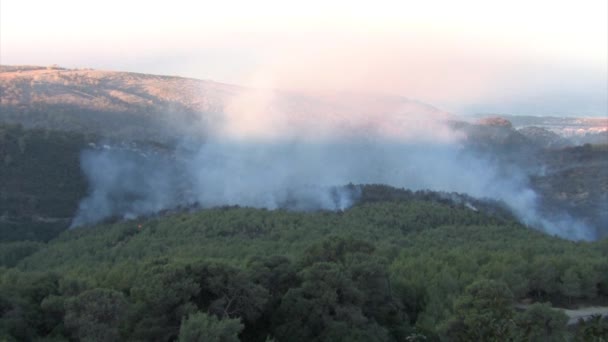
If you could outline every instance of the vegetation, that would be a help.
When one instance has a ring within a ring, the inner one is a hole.
[[[80,152],[85,145],[86,137],[80,134],[43,130],[25,130],[19,125],[0,125],[0,198],[0,241],[35,240],[47,241],[66,229],[77,207],[79,200],[86,194],[86,182],[80,170]]]
[[[475,211],[438,193],[413,193],[380,186],[363,187],[361,203],[343,212],[291,212],[232,207],[186,212],[67,231],[47,243],[11,242],[0,245],[0,340],[34,340],[39,339],[105,341],[123,340],[160,341],[268,341],[430,341],[511,340],[522,341],[605,340],[608,323],[600,317],[568,330],[566,315],[550,306],[568,306],[583,302],[604,303],[608,298],[608,240],[589,243],[567,241],[541,234],[516,223],[500,209]],[[523,301],[537,302],[524,310],[516,310],[516,303]]]
[[[608,321],[599,316],[568,326],[568,316],[552,306],[574,308],[578,305],[606,305],[608,301],[608,239],[591,243],[566,241],[536,232],[516,222],[500,203],[482,201],[456,194],[400,190],[380,185],[363,185],[357,205],[343,212],[297,212],[231,207],[164,213],[158,216],[64,231],[87,188],[79,169],[79,153],[91,138],[74,133],[22,129],[19,125],[0,125],[0,331],[0,341],[177,341],[509,341],[605,341],[608,337]],[[585,146],[567,151],[571,158],[605,152],[604,148]]]
[[[193,133],[204,131],[204,124],[198,119],[220,111],[225,92],[238,92],[238,87],[191,79],[176,77],[80,69],[65,69],[56,67],[0,66],[0,122],[18,124],[28,128],[41,128],[101,135],[110,138],[128,140],[138,140],[153,139],[157,141],[167,142],[188,132]],[[210,100],[200,99],[208,96]]]

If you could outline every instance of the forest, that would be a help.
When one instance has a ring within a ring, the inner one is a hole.
[[[354,206],[343,211],[309,211],[271,210],[232,206],[203,209],[195,204],[131,220],[115,217],[95,226],[67,229],[78,202],[88,190],[79,166],[79,153],[95,137],[74,133],[25,129],[15,124],[0,127],[0,341],[453,341],[607,341],[608,320],[598,315],[579,320],[568,316],[566,309],[608,306],[608,240],[579,242],[553,237],[520,224],[502,202],[473,198],[463,194],[398,189],[382,185],[346,185],[360,194]]]
[[[417,193],[380,186],[364,186],[361,202],[344,212],[297,212],[231,207],[183,210],[135,220],[110,222],[93,227],[68,230],[46,243],[38,241],[3,242],[0,246],[0,339],[10,341],[111,341],[122,340],[145,341],[498,341],[603,341],[608,333],[608,322],[598,317],[573,325],[562,311],[552,308],[606,304],[608,297],[608,239],[595,242],[574,242],[548,236],[518,224],[497,206],[495,211],[475,210],[440,193],[422,192]]]
[[[87,188],[86,181],[80,170],[80,152],[91,138],[79,133],[37,129],[26,129],[19,125],[5,125],[0,125],[0,241],[12,241],[25,240],[48,241],[67,228],[80,199],[86,194]]]

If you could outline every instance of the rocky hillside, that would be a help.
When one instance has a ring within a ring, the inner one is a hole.
[[[529,126],[518,129],[518,132],[522,134],[532,142],[539,146],[546,148],[558,148],[567,146],[573,143],[568,140],[568,139],[556,133],[545,128],[533,126]]]
[[[2,67],[0,75],[0,84],[2,88],[2,105],[24,108],[40,105],[71,105],[93,110],[135,113],[165,109],[172,109],[177,112],[198,111],[208,112],[221,110],[224,99],[240,89],[236,87],[209,81],[204,81],[177,77],[83,69],[42,68],[30,67]]]
[[[546,151],[541,158],[542,166],[541,173],[534,175],[531,179],[533,185],[546,201],[548,206],[566,211],[581,217],[587,218],[588,222],[602,230],[604,237],[607,233],[605,228],[608,222],[608,145],[588,145]]]
[[[212,134],[222,120],[233,119],[236,114],[244,126],[256,126],[260,120],[270,121],[279,130],[288,126],[295,126],[317,133],[322,129],[337,127],[344,131],[365,131],[376,130],[391,131],[412,113],[434,117],[447,115],[434,107],[400,97],[382,97],[336,94],[325,96],[313,96],[273,90],[257,90],[215,82],[178,77],[85,69],[72,70],[55,67],[15,66],[1,66],[0,71],[0,122],[23,125],[27,128],[39,128],[85,132],[115,138],[134,140],[167,140],[186,134]],[[253,114],[242,116],[244,109]],[[387,113],[395,116],[385,121]],[[320,122],[325,123],[326,127],[319,127]]]
[[[221,111],[225,99],[233,94],[240,88],[213,82],[174,77],[92,70],[69,70],[58,68],[14,67],[2,67],[0,74],[0,121],[7,123],[18,123],[30,127],[86,132],[121,138],[162,140],[187,127],[192,127],[201,122],[200,113],[211,113]]]
[[[449,115],[431,106],[399,97],[362,96],[353,94],[314,96],[271,90],[256,90],[214,82],[176,77],[93,70],[69,70],[56,67],[16,66],[1,66],[0,71],[0,124],[19,124],[24,127],[10,128],[11,134],[4,134],[7,143],[2,151],[2,171],[8,179],[20,180],[18,165],[27,165],[25,172],[33,173],[42,167],[27,162],[43,161],[37,155],[43,153],[30,147],[47,144],[56,146],[40,138],[35,129],[76,132],[93,138],[83,138],[66,157],[73,169],[77,170],[77,158],[82,144],[107,139],[114,141],[138,141],[158,144],[182,139],[185,134],[203,137],[214,134],[222,120],[232,120],[236,130],[260,129],[263,133],[269,124],[277,132],[297,128],[296,134],[318,136],[326,132],[340,132],[358,137],[370,135],[395,136],[410,134],[438,133],[430,122],[436,119],[449,119]],[[582,125],[592,134],[601,137],[604,121],[598,118],[591,121],[525,118],[513,123],[510,117],[489,117],[476,122],[452,121],[451,127],[466,136],[465,146],[503,164],[506,171],[512,168],[524,169],[534,190],[540,194],[547,211],[558,213],[563,210],[585,218],[594,226],[605,231],[608,184],[608,150],[602,145],[566,148],[574,143],[571,138],[560,135],[559,125]],[[12,225],[15,217],[23,218],[33,216],[66,218],[67,213],[47,213],[42,203],[53,203],[52,199],[46,202],[37,192],[28,188],[37,178],[28,178],[31,182],[10,183],[14,188],[3,188],[0,210],[3,224]],[[77,195],[64,207],[73,212]],[[84,184],[79,184],[72,193],[81,195]],[[65,148],[58,144],[56,154],[62,154]],[[43,137],[54,137],[53,133],[44,133]],[[523,122],[534,126],[521,126]]]
[[[473,123],[463,122],[450,122],[453,128],[464,133],[466,137],[465,145],[476,152],[499,163],[504,170],[516,169],[525,171],[531,188],[539,195],[541,208],[547,217],[559,217],[565,213],[581,219],[587,224],[596,228],[598,238],[607,236],[608,212],[608,154],[608,144],[594,144],[576,145],[576,142],[547,128],[533,126],[517,128],[511,121],[501,117],[489,117],[480,119]]]
[[[562,147],[565,145],[581,145],[586,143],[597,144],[608,144],[608,117],[563,117],[531,116],[499,115],[499,117],[509,122],[516,129],[533,140],[537,140],[548,145],[545,147]],[[477,115],[482,121],[487,120],[488,116],[484,115]],[[498,116],[492,115],[488,118],[494,118]]]

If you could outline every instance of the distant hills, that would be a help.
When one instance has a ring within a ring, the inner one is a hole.
[[[577,217],[585,218],[585,221],[598,228],[599,236],[605,236],[608,222],[608,152],[608,142],[602,139],[608,132],[601,130],[604,119],[589,119],[587,126],[589,130],[593,129],[599,133],[584,133],[576,137],[561,135],[554,132],[566,130],[574,122],[587,122],[583,119],[566,118],[560,121],[555,118],[546,119],[529,117],[524,120],[530,123],[553,122],[553,126],[541,127],[537,126],[517,127],[504,117],[485,117],[473,123],[457,122],[451,124],[456,129],[466,133],[468,147],[500,162],[506,170],[515,165],[527,173],[531,187],[541,196],[542,206],[547,216],[558,216],[563,212],[567,212]],[[581,140],[585,141],[584,145],[576,143]],[[563,122],[561,127],[556,122]]]
[[[458,119],[434,107],[404,98],[353,94],[314,96],[271,90],[259,90],[194,79],[118,72],[4,65],[0,69],[0,341],[189,341],[194,340],[241,341],[471,341],[484,340],[600,341],[608,333],[608,320],[598,315],[577,320],[575,314],[606,313],[608,300],[608,146],[603,139],[607,122],[597,119],[491,117]],[[266,141],[245,140],[246,150],[225,149],[213,139],[225,119],[232,120],[234,133],[263,133],[267,129],[315,138],[329,132],[364,140],[373,150],[347,139],[346,148],[315,160],[333,146],[330,142],[310,151],[293,141],[281,142],[280,147],[292,144],[297,148],[268,149]],[[258,206],[224,201],[206,205],[189,191],[215,195],[213,190],[262,198],[273,191],[286,190],[286,202],[315,197],[331,201],[349,197],[343,206],[296,210],[289,206]],[[438,188],[398,189],[390,179],[422,176],[446,179],[440,186],[471,183],[469,195]],[[521,201],[534,218],[567,228],[565,238],[589,237],[600,241],[570,241],[549,235],[556,231],[528,219],[513,199]],[[79,228],[68,229],[85,202],[94,213],[110,213]],[[398,137],[402,134],[428,134],[432,139],[403,143],[377,143],[380,137]],[[397,175],[393,178],[368,178],[356,185],[350,179],[352,169]],[[332,178],[332,165],[347,170],[348,178]],[[332,191],[321,191],[319,179],[329,175]],[[444,129],[459,139],[437,143]],[[297,198],[296,189],[282,183],[310,188]],[[132,207],[141,211],[114,211],[112,207]],[[209,180],[197,187],[198,176]],[[175,200],[173,192],[189,200]]]
[[[342,130],[361,134],[376,130],[386,132],[401,124],[418,125],[420,120],[402,123],[410,116],[469,121],[479,119],[479,124],[494,126],[498,124],[487,119],[499,117],[524,136],[543,147],[558,147],[588,143],[599,144],[608,143],[608,118],[574,118],[497,115],[479,115],[472,118],[456,118],[430,105],[397,96],[379,96],[356,94],[311,95],[270,89],[259,90],[211,81],[179,77],[87,69],[67,69],[54,66],[0,66],[0,122],[21,124],[27,128],[41,128],[92,133],[121,139],[166,141],[183,134],[204,135],[212,134],[216,124],[226,113],[246,107],[254,111],[268,113],[277,112],[286,113],[287,125],[308,126],[313,133],[324,127],[315,127],[317,121],[337,126]]]
[[[71,70],[59,68],[25,67],[12,67],[2,66],[0,70],[0,120],[9,123],[18,123],[30,128],[41,128],[78,131],[128,139],[141,139],[164,140],[200,120],[198,113],[210,113],[222,111],[223,102],[241,88],[208,81],[203,81],[178,77],[158,76],[133,73],[89,70]],[[180,123],[189,123],[177,127]]]
[[[377,130],[392,130],[384,120],[388,113],[401,120],[411,113],[433,116],[444,116],[448,114],[428,105],[401,97],[389,96],[372,96],[356,94],[336,94],[315,96],[269,89],[254,89],[210,81],[178,77],[86,69],[67,69],[56,67],[17,66],[0,66],[0,122],[18,123],[28,128],[42,128],[92,133],[119,139],[167,141],[184,134],[199,135],[213,134],[214,125],[226,114],[246,108],[257,112],[272,113],[277,112],[286,113],[286,124],[295,124],[315,132],[319,131],[318,123],[322,121],[346,131],[369,132],[371,126]]]
[[[592,118],[582,117],[564,117],[542,116],[494,115],[484,115],[480,114],[473,117],[483,121],[492,118],[499,117],[509,122],[513,127],[526,136],[541,143],[548,144],[546,147],[562,147],[566,145],[574,145],[587,143],[598,144],[604,144],[608,143],[608,117],[596,117]]]
[[[259,124],[256,113],[285,112],[284,122],[271,122],[279,131],[294,126],[306,134],[319,134],[331,128],[357,136],[380,134],[399,134],[402,127],[409,127],[408,132],[428,129],[424,117],[445,120],[453,130],[465,134],[465,147],[500,161],[508,169],[509,165],[516,165],[526,170],[531,185],[541,195],[549,213],[566,210],[584,218],[596,227],[605,227],[608,186],[608,118],[575,118],[500,116],[457,118],[432,106],[402,97],[343,94],[316,96],[270,89],[260,90],[210,81],[178,77],[123,72],[31,66],[0,66],[0,125],[11,125],[0,128],[0,137],[5,144],[0,147],[0,173],[6,182],[0,189],[0,223],[13,231],[26,220],[36,231],[40,225],[53,224],[55,230],[65,228],[78,199],[85,193],[85,182],[78,170],[78,153],[90,143],[105,140],[117,142],[136,141],[167,147],[187,136],[204,139],[215,134],[219,122],[233,111],[245,108],[254,112],[253,116],[236,119],[245,127]],[[22,179],[21,175],[41,169],[53,171],[46,186],[42,177]],[[52,157],[45,166],[45,146]],[[57,203],[63,191],[70,194]],[[52,203],[59,205],[60,209],[54,210]],[[594,145],[575,147],[587,143]]]

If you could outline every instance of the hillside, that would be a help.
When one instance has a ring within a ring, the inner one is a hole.
[[[595,144],[608,144],[608,118],[604,117],[563,117],[541,116],[505,115],[504,114],[498,115],[495,114],[488,117],[494,117],[498,116],[510,121],[513,127],[528,136],[538,138],[546,143],[553,144],[557,143],[560,145],[565,142],[570,145],[581,145],[586,143]],[[482,118],[489,116],[480,114],[473,117]],[[555,141],[558,136],[560,141]]]
[[[597,227],[606,227],[608,219],[608,145],[591,145],[587,144],[582,146],[551,150],[544,153],[542,158],[543,164],[542,172],[532,176],[531,181],[534,186],[547,202],[547,207],[553,207],[556,212],[566,211],[587,219]],[[604,232],[604,237],[608,233]]]
[[[596,147],[591,155],[580,149],[568,149],[573,143],[571,139],[557,134],[561,127],[578,127],[600,138],[605,121],[601,119],[579,120],[527,117],[515,120],[516,125],[504,118],[486,118],[473,123],[452,120],[450,128],[432,122],[450,119],[449,115],[431,106],[401,97],[344,94],[308,95],[276,90],[257,90],[214,82],[176,77],[96,70],[72,70],[55,67],[17,66],[1,66],[0,71],[0,123],[19,124],[24,128],[24,135],[32,137],[43,132],[29,129],[42,129],[45,136],[71,132],[89,137],[85,143],[76,143],[68,149],[58,148],[48,153],[70,159],[72,169],[82,149],[104,145],[121,146],[136,141],[143,142],[142,154],[149,146],[160,145],[171,153],[194,140],[202,143],[220,134],[252,135],[271,133],[271,138],[286,137],[291,140],[338,138],[354,138],[374,142],[380,138],[421,139],[427,145],[446,137],[453,137],[455,131],[463,136],[463,155],[475,154],[474,159],[493,164],[508,178],[512,174],[524,173],[525,179],[516,181],[523,187],[529,187],[540,196],[539,207],[546,216],[557,216],[565,212],[589,226],[591,239],[606,236],[605,198],[608,163],[606,151]],[[56,213],[34,194],[15,189],[3,191],[4,198],[20,198],[14,204],[4,201],[0,207],[4,225],[10,224],[13,230],[18,221],[11,206],[38,201],[39,212],[29,211],[39,224],[56,223],[65,227],[70,219],[65,210]],[[30,172],[45,168],[45,155],[38,163],[29,163]],[[29,182],[10,178],[20,174],[9,170],[6,174],[7,183]],[[27,158],[40,158],[35,150],[26,150]],[[164,205],[162,209],[197,201],[196,196],[187,203]],[[345,179],[333,186],[341,186],[353,180]],[[3,239],[13,239],[19,235],[4,234]],[[77,206],[75,198],[70,197],[70,208]],[[79,177],[72,177],[77,182],[91,181]],[[59,184],[73,181],[54,179]],[[576,162],[576,158],[584,158],[585,162]],[[50,143],[47,148],[54,149],[56,145]],[[13,152],[9,158],[22,155]],[[527,127],[522,124],[533,124],[539,126]],[[70,175],[78,174],[70,168]],[[452,191],[466,192],[466,188]],[[142,171],[140,179],[148,174]]]
[[[117,139],[134,140],[172,141],[186,136],[212,136],[226,118],[237,116],[253,125],[260,121],[277,119],[273,113],[281,113],[286,124],[304,127],[313,132],[328,128],[318,124],[324,122],[331,127],[338,127],[342,130],[369,133],[370,127],[377,130],[391,130],[411,113],[434,116],[446,114],[431,106],[397,96],[376,96],[356,94],[334,94],[316,96],[271,89],[254,89],[208,81],[178,77],[98,70],[8,66],[0,66],[0,122],[20,124],[28,128],[39,128],[90,133]],[[241,115],[244,109],[256,114]],[[388,122],[384,121],[387,114],[394,115]]]
[[[226,98],[238,90],[238,88],[213,82],[174,77],[92,70],[78,70],[35,68],[4,67],[0,73],[0,121],[21,124],[28,127],[84,132],[128,139],[146,139],[157,140],[168,139],[187,127],[181,123],[195,124],[201,120],[197,113],[212,113],[220,111]]]
[[[574,217],[582,218],[586,223],[596,228],[598,239],[607,236],[608,219],[606,215],[608,206],[608,153],[607,144],[588,144],[577,146],[566,138],[544,128],[536,127],[526,127],[517,129],[510,121],[500,117],[490,117],[474,123],[452,122],[454,129],[464,132],[467,138],[466,143],[469,148],[488,159],[495,160],[505,170],[518,170],[525,174],[531,187],[541,198],[541,209],[547,217],[558,217],[565,212]]]
[[[98,137],[46,130],[27,130],[17,126],[0,126],[4,141],[0,156],[5,163],[0,164],[0,173],[3,177],[0,230],[0,240],[48,240],[69,226],[77,213],[78,204],[98,188],[104,200],[100,208],[92,212],[98,219],[134,216],[128,213],[133,210],[140,215],[149,215],[159,211],[173,210],[179,207],[199,207],[199,196],[188,182],[197,181],[187,173],[205,171],[194,164],[192,171],[179,167],[181,159],[189,160],[196,157],[191,154],[182,154],[173,147],[145,142],[127,142],[102,140]],[[607,219],[605,215],[607,180],[605,173],[608,163],[606,151],[599,146],[593,147],[589,146],[565,149],[528,151],[528,154],[495,154],[497,148],[489,148],[487,144],[478,153],[500,159],[497,163],[513,166],[513,160],[526,162],[530,171],[530,184],[542,196],[541,209],[548,218],[558,217],[566,212],[582,219],[596,229],[595,238],[603,238],[607,232],[602,228]],[[99,173],[92,174],[90,169],[83,170],[80,154],[84,151],[100,156]],[[301,210],[307,206],[303,203],[276,203],[280,207]],[[269,183],[267,188],[260,186],[254,190],[265,195],[277,187]],[[307,196],[316,196],[314,187],[309,188],[299,200],[307,200]],[[126,163],[124,167],[105,165],[112,160]],[[136,211],[143,203],[150,203],[151,209]],[[104,215],[101,210],[107,210],[108,205],[115,207],[117,211],[109,211]],[[354,190],[352,200],[356,203],[361,200]],[[161,208],[154,196],[163,196]],[[169,179],[159,184],[159,174]],[[178,186],[168,189],[162,187],[171,184]],[[202,203],[205,208],[215,205]],[[128,184],[124,184],[124,180],[133,180]],[[300,191],[297,187],[290,191]],[[476,200],[469,198],[470,204]],[[502,148],[509,145],[501,144]]]
[[[1,67],[0,82],[0,340],[189,341],[211,334],[219,341],[351,341],[590,340],[608,337],[608,322],[600,317],[570,323],[567,313],[588,311],[589,306],[608,306],[608,242],[605,237],[608,154],[605,145],[564,146],[547,128],[522,129],[503,118],[491,118],[472,123],[452,121],[451,132],[463,137],[455,147],[426,140],[408,145],[373,145],[376,137],[433,131],[423,117],[446,119],[446,113],[427,105],[399,97],[309,96],[272,90],[259,93],[245,88],[183,78],[102,71],[31,67]],[[216,134],[218,117],[232,116],[239,107],[253,110],[251,116],[235,116],[238,130],[256,124],[259,113],[285,113],[283,122],[262,122],[278,131],[296,126],[298,136],[338,132],[348,139],[363,137],[364,143],[309,146],[293,143],[277,146],[265,143],[227,146],[206,140]],[[597,229],[596,242],[568,241],[526,227],[506,193],[517,200],[520,192],[538,195],[540,217],[553,224],[569,213]],[[446,183],[411,183],[449,186],[470,183],[470,189],[497,196],[483,199],[456,192],[400,189],[372,182],[376,179],[444,178]],[[344,171],[351,177],[356,165],[367,184],[355,185],[334,175]],[[84,206],[86,228],[67,229]],[[225,205],[242,195],[249,205]],[[265,201],[277,193],[280,201]]]
[[[0,198],[0,241],[25,240],[49,240],[68,227],[79,201],[87,192],[86,180],[80,169],[80,152],[87,146],[85,141],[93,139],[79,134],[45,130],[27,130],[18,125],[0,125]]]
[[[280,341],[334,341],[338,335],[353,340],[400,341],[415,336],[429,340],[516,338],[567,339],[606,335],[608,327],[600,320],[567,330],[568,316],[550,309],[550,304],[533,304],[526,312],[515,311],[516,302],[550,302],[556,306],[572,308],[589,303],[603,304],[608,300],[607,242],[575,243],[550,237],[523,227],[507,217],[489,215],[452,202],[437,193],[415,194],[383,187],[366,189],[366,201],[344,212],[291,212],[232,207],[172,214],[168,216],[128,221],[69,231],[46,244],[17,242],[0,244],[0,271],[0,338],[26,340],[41,336],[84,340],[89,338],[167,341],[197,333],[202,325],[231,340],[263,341],[270,337]],[[481,331],[476,322],[486,322]],[[549,331],[543,325],[550,320]]]

